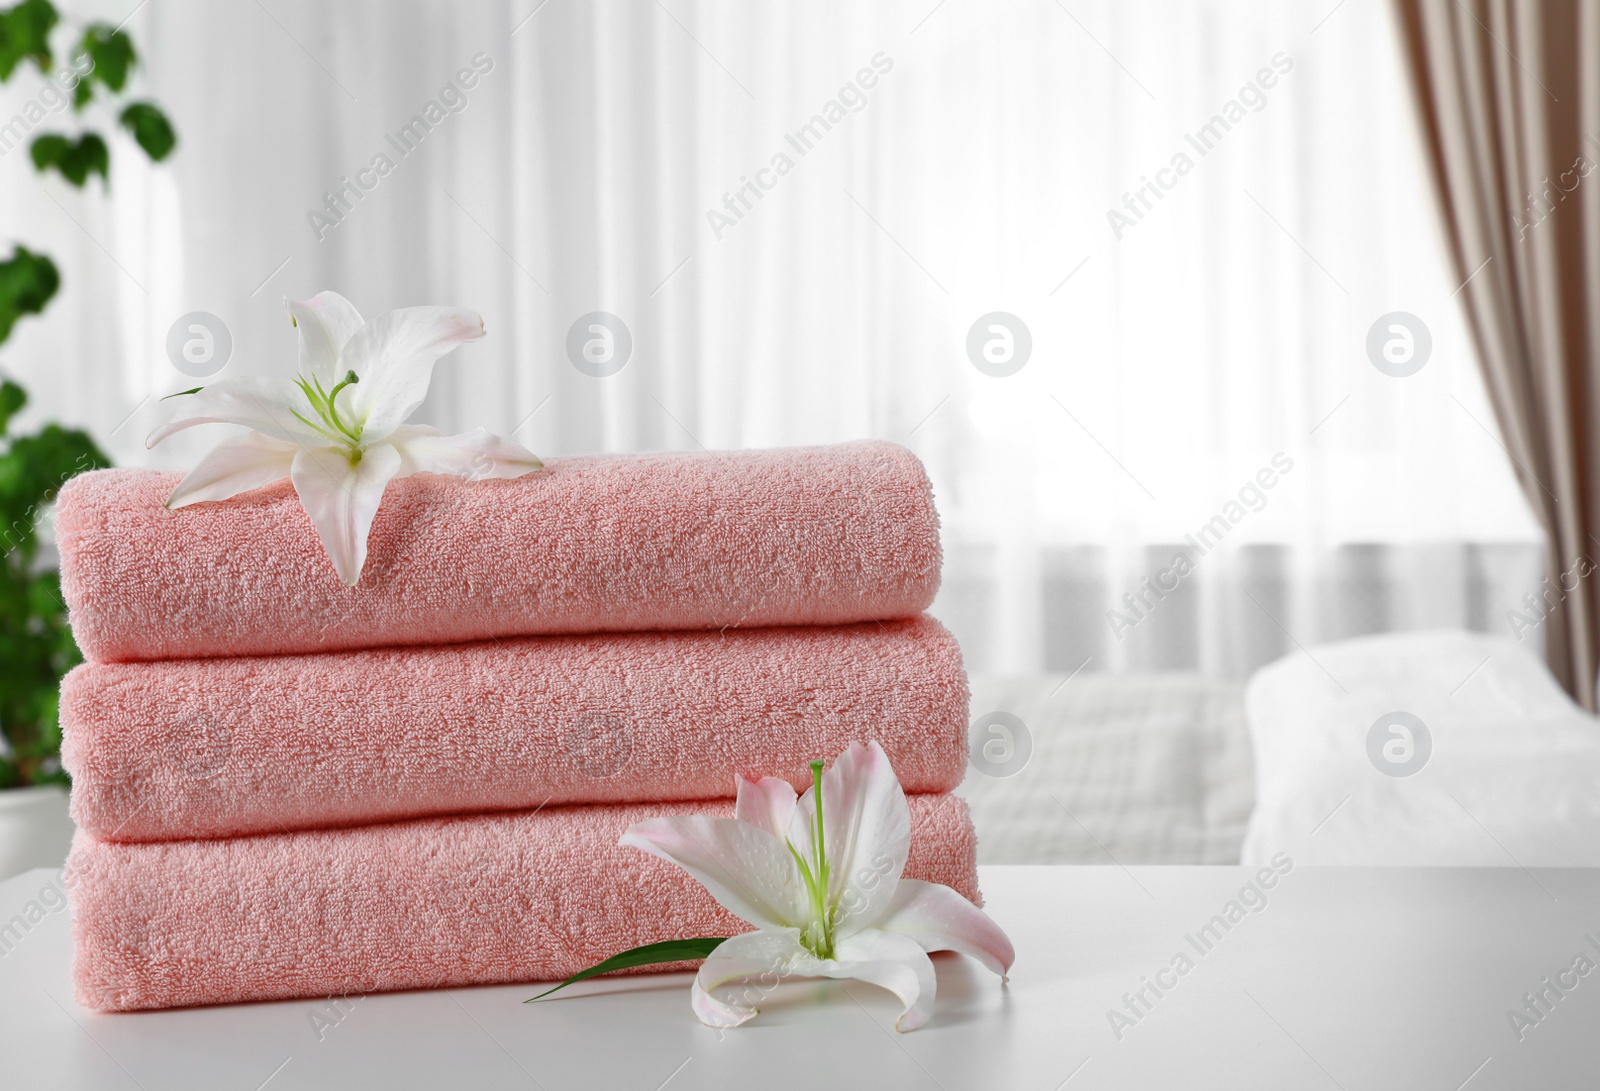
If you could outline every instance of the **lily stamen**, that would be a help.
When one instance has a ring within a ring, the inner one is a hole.
[[[329,391],[324,390],[319,379],[313,376],[309,379],[298,375],[294,381],[321,420],[322,424],[310,421],[296,411],[294,416],[327,437],[355,448],[361,444],[363,428],[346,423],[336,404],[336,397],[345,387],[358,384],[360,380],[353,368]]]
[[[289,477],[343,585],[355,586],[365,563],[368,533],[389,481],[413,473],[451,474],[468,480],[517,478],[543,465],[531,451],[481,429],[451,437],[427,426],[406,423],[407,415],[424,401],[434,362],[456,345],[483,337],[482,317],[459,308],[406,308],[369,323],[339,294],[324,291],[311,299],[287,303],[294,327],[299,330],[299,367],[291,374],[220,380],[163,400],[163,420],[146,441],[149,446],[180,430],[199,424],[228,423],[247,426],[252,431],[223,441],[183,479],[165,502],[169,510],[223,499]]]
[[[817,939],[817,957],[832,958],[832,939],[829,870],[825,849],[822,774],[824,763],[820,759],[809,762],[813,777],[815,815],[813,856],[817,863],[816,883],[813,889],[813,905],[815,916],[815,927],[820,933]]]
[[[903,876],[911,842],[911,811],[881,745],[852,743],[823,777],[823,761],[812,762],[813,786],[808,800],[798,798],[792,783],[782,778],[739,779],[734,817],[667,815],[633,825],[620,842],[679,865],[701,882],[719,903],[755,928],[713,943],[690,992],[696,1015],[709,1026],[736,1026],[759,1014],[748,995],[729,1001],[721,991],[732,983],[804,977],[859,978],[892,989],[903,1004],[895,1029],[908,1031],[926,1022],[935,998],[936,976],[928,952],[953,949],[971,955],[1002,977],[1015,959],[1009,939],[984,913],[951,887]],[[685,958],[683,948],[672,947],[652,961]],[[796,865],[791,871],[782,865],[784,846]],[[839,837],[829,853],[825,838],[830,828]],[[840,881],[835,891],[828,880],[836,864]]]

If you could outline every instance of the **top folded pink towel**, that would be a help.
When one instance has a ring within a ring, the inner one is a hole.
[[[424,473],[390,483],[370,532],[367,564],[356,588],[342,586],[288,480],[221,502],[168,511],[163,505],[179,475],[142,470],[97,470],[72,479],[61,492],[55,525],[74,636],[90,660],[115,661],[302,652],[456,642],[518,635],[847,623],[913,616],[931,604],[939,579],[938,523],[926,474],[913,454],[892,442],[862,441],[837,446],[749,451],[559,458],[523,479],[474,481]]]

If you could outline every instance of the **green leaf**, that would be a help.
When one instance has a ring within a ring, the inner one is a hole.
[[[87,53],[93,63],[93,68],[77,85],[74,95],[74,109],[82,110],[93,94],[92,83],[98,82],[113,92],[121,92],[126,83],[129,72],[137,60],[131,37],[109,24],[95,22],[87,28],[75,55]]]
[[[19,246],[14,249],[11,259],[0,263],[0,343],[7,339],[16,320],[25,314],[39,314],[58,289],[60,280],[57,269],[49,258]]]
[[[703,937],[689,939],[665,941],[628,949],[573,975],[557,985],[525,1001],[531,1003],[576,982],[614,971],[645,965],[701,959],[710,954],[727,937]]]
[[[22,387],[9,380],[0,380],[0,435],[4,434],[12,417],[26,404],[27,396]]]
[[[109,464],[87,433],[50,423],[31,434],[15,437],[0,448],[0,736],[0,784],[67,783],[60,761],[59,687],[61,676],[83,659],[71,635],[57,570],[38,566],[38,530],[61,486],[76,474]],[[18,404],[22,391],[10,392],[14,384],[0,384],[0,404]]]
[[[0,81],[8,80],[19,63],[31,59],[42,73],[50,71],[53,61],[48,41],[50,31],[58,21],[58,15],[48,0],[26,0],[10,8],[0,11]]]
[[[167,118],[159,108],[149,102],[136,102],[127,106],[120,116],[120,124],[130,132],[152,161],[162,161],[176,146],[176,136]]]
[[[85,432],[49,424],[33,434],[15,438],[0,459],[0,542],[8,554],[19,553],[25,558],[31,556],[34,545],[34,527],[38,524],[43,507],[54,499],[59,488],[79,473],[109,465],[109,461]]]
[[[49,617],[52,612],[66,607],[60,592],[58,573],[50,572],[35,578],[28,586],[27,592],[30,614],[36,617]],[[41,702],[50,714],[52,721],[56,710],[54,694],[44,694],[45,701]]]
[[[69,182],[79,188],[83,187],[90,175],[98,173],[104,182],[108,181],[109,152],[102,138],[94,133],[85,133],[75,141],[59,134],[50,133],[37,137],[29,148],[36,168],[43,173],[53,167]]]

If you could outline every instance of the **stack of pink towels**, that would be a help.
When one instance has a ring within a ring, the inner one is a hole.
[[[670,938],[728,934],[745,929],[679,869],[616,843],[625,828],[651,815],[731,811],[735,775],[780,775],[805,788],[812,758],[831,760],[854,740],[881,742],[911,798],[914,837],[907,872],[977,898],[974,836],[962,801],[948,794],[965,772],[967,689],[958,646],[925,611],[938,588],[938,523],[926,475],[913,455],[892,443],[865,442],[826,448],[560,459],[524,479],[474,482],[426,474],[391,482],[371,532],[360,585],[343,587],[287,480],[225,502],[167,511],[175,474],[106,470],[77,477],[62,492],[56,523],[73,631],[88,660],[63,681],[61,710],[78,835],[70,865],[79,1003],[111,1010],[562,978],[624,948]]]

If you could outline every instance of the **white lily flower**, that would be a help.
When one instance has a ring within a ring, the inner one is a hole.
[[[692,990],[693,1009],[704,1024],[717,1027],[737,1026],[759,1013],[749,1001],[720,999],[715,991],[731,982],[755,980],[765,985],[787,976],[859,979],[892,990],[904,1005],[895,1027],[906,1032],[924,1024],[933,1010],[937,979],[928,952],[950,950],[967,953],[1004,978],[1015,957],[1009,938],[979,909],[949,886],[901,878],[909,849],[910,819],[906,797],[880,745],[854,743],[823,775],[821,762],[812,762],[813,786],[800,798],[786,781],[771,777],[754,782],[739,778],[735,817],[669,816],[635,824],[620,842],[678,864],[704,885],[718,902],[757,929],[722,941],[703,961]]]
[[[289,476],[343,584],[354,587],[364,566],[368,533],[389,480],[423,471],[473,478],[516,478],[543,466],[537,456],[519,445],[482,430],[449,437],[432,427],[403,424],[426,396],[435,361],[458,345],[484,336],[482,317],[461,308],[418,307],[395,310],[365,322],[348,300],[328,290],[306,301],[285,301],[299,336],[299,370],[292,378],[232,378],[164,399],[165,417],[147,439],[147,448],[183,429],[204,423],[237,423],[253,430],[217,444],[179,484],[166,503],[169,508],[225,499]]]

